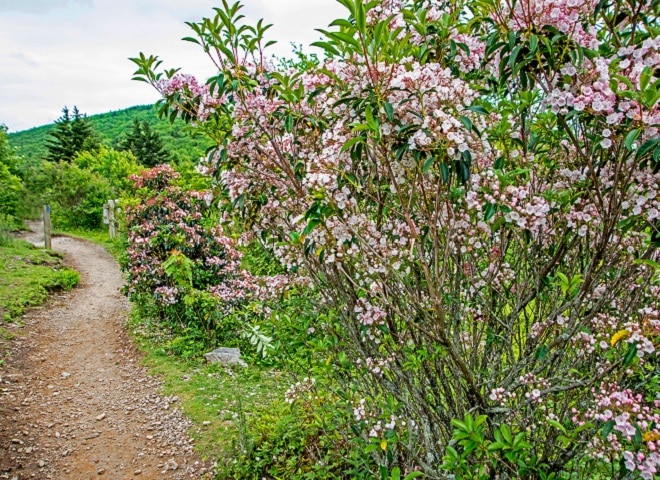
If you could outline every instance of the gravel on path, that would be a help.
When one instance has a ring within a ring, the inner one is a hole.
[[[116,262],[103,248],[85,241],[66,237],[54,237],[53,249],[65,254],[65,262],[81,273],[81,285],[73,291],[57,295],[49,303],[25,316],[23,332],[13,344],[13,351],[7,364],[0,374],[0,477],[15,480],[32,478],[45,479],[157,479],[212,478],[210,465],[196,457],[188,431],[191,424],[177,407],[177,398],[161,396],[159,380],[150,376],[140,364],[139,355],[127,335],[125,325],[130,303],[120,292],[122,278]],[[26,237],[34,243],[44,242],[38,233]]]

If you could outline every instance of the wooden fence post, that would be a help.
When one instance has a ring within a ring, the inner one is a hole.
[[[51,209],[50,205],[44,205],[43,213],[43,217],[44,229],[43,227],[44,235],[44,241],[46,249],[52,249],[51,240],[52,228],[50,215],[51,213]]]
[[[108,212],[109,232],[110,239],[114,239],[116,234],[115,229],[115,200],[108,200]]]

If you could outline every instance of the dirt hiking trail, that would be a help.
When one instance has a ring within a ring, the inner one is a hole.
[[[126,334],[124,325],[129,309],[129,302],[120,292],[122,280],[116,261],[101,247],[82,240],[56,236],[52,241],[53,249],[65,254],[65,262],[81,273],[81,286],[68,293],[58,295],[43,307],[24,316],[25,327],[15,342],[8,364],[0,373],[0,479],[66,479],[79,480],[96,478],[119,479],[158,479],[211,478],[206,466],[193,454],[193,443],[188,434],[190,423],[177,408],[177,399],[160,396],[158,380],[149,376],[139,362],[139,357]],[[23,237],[43,247],[43,235],[36,233]],[[37,229],[40,225],[35,221],[30,228]]]

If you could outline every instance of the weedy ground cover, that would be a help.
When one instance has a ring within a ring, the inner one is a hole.
[[[44,302],[50,293],[59,290],[68,290],[76,286],[80,280],[77,272],[64,266],[61,257],[54,252],[38,249],[23,240],[14,240],[0,247],[0,301],[0,317],[7,321],[12,321],[20,317],[28,307],[38,305]]]
[[[196,442],[197,450],[204,459],[213,458],[218,464],[219,470],[230,469],[235,460],[235,452],[246,452],[253,448],[253,438],[249,431],[254,429],[250,425],[254,419],[265,417],[267,412],[281,404],[289,381],[276,369],[252,365],[245,368],[240,367],[232,368],[207,363],[199,356],[187,359],[172,354],[171,347],[177,340],[155,325],[151,325],[135,312],[129,324],[133,337],[144,355],[144,363],[152,373],[161,377],[165,395],[179,397],[177,404],[194,423],[191,433]]]

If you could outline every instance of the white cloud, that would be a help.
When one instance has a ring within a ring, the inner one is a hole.
[[[146,84],[130,81],[135,66],[126,59],[141,52],[160,55],[167,67],[182,67],[183,71],[202,76],[212,74],[212,66],[199,47],[179,39],[192,33],[183,21],[195,21],[214,15],[213,8],[220,3],[215,0],[0,0],[0,51],[0,60],[3,64],[0,74],[0,122],[8,125],[12,132],[51,122],[59,116],[63,105],[77,105],[82,112],[91,114],[154,102],[158,95]],[[321,36],[314,28],[324,28],[330,21],[343,13],[343,8],[334,0],[245,0],[244,14],[251,22],[261,18],[274,25],[269,36],[279,42],[270,53],[284,56],[290,52],[290,41],[307,46]]]
[[[46,14],[56,9],[64,8],[70,5],[76,4],[90,6],[92,5],[92,0],[0,0],[0,12],[18,12],[34,14]]]

